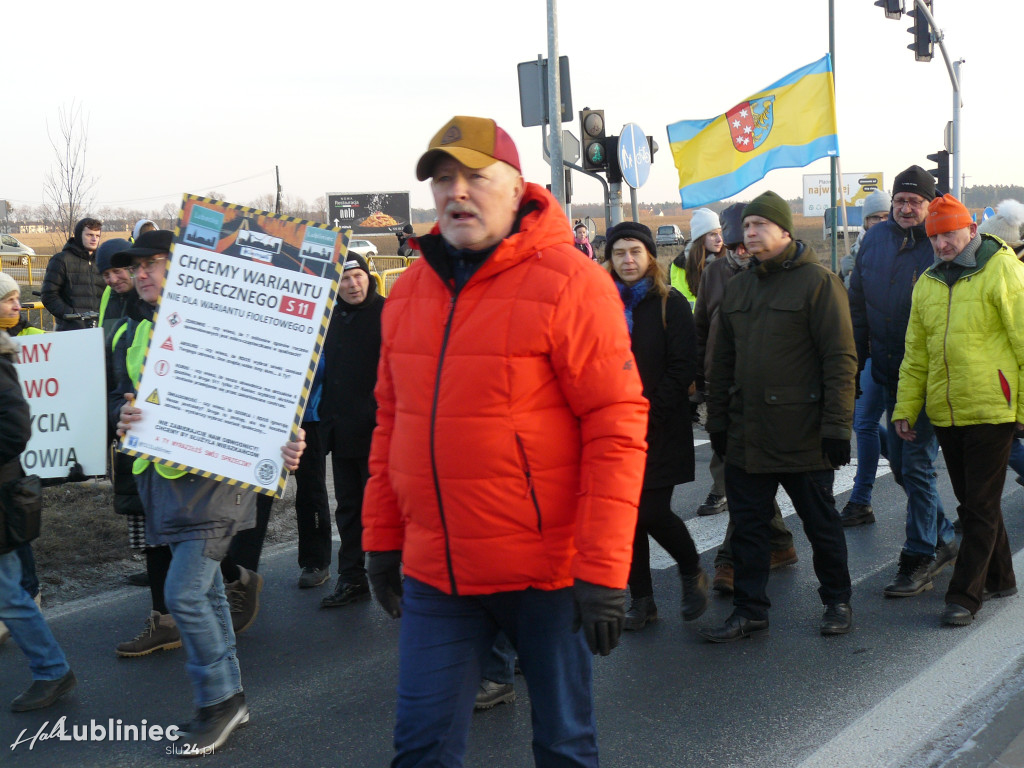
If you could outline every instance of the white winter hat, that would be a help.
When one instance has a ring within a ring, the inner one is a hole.
[[[879,189],[866,197],[862,207],[862,217],[865,219],[874,214],[889,212],[892,204],[891,198],[889,194],[883,190]]]
[[[701,208],[694,211],[690,224],[690,231],[691,241],[695,241],[712,231],[721,229],[722,227],[717,214],[713,211],[707,208]]]
[[[18,293],[20,297],[20,287],[16,280],[8,274],[0,271],[0,300],[7,298],[12,293]]]
[[[1022,225],[1024,225],[1024,204],[1015,200],[1004,200],[998,204],[996,214],[983,221],[978,227],[978,232],[997,236],[1003,240],[1009,245],[1016,246],[1022,242]]]

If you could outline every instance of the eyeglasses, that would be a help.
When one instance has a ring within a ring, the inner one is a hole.
[[[142,260],[128,267],[127,268],[130,274],[134,275],[143,270],[146,274],[150,274],[158,262],[166,261],[168,257],[164,256],[165,257],[151,258]]]
[[[922,198],[917,200],[904,198],[895,198],[892,200],[894,209],[905,207],[918,208],[925,206],[928,201]]]

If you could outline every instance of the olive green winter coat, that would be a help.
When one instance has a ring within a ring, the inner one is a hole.
[[[708,433],[728,430],[727,462],[752,473],[796,472],[832,469],[822,452],[822,437],[850,440],[854,405],[857,359],[847,295],[840,279],[819,264],[812,248],[795,240],[783,253],[736,276],[727,285],[720,309],[720,326],[713,355],[708,404]]]

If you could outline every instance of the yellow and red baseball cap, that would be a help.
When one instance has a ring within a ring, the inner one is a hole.
[[[483,168],[497,161],[505,162],[522,173],[517,149],[511,137],[491,119],[468,116],[455,116],[431,139],[427,151],[418,161],[416,171],[418,180],[423,181],[432,176],[434,165],[442,155],[447,154],[469,168]]]

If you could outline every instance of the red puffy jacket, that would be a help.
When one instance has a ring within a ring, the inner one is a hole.
[[[570,586],[575,578],[618,589],[626,585],[644,467],[647,412],[619,297],[608,274],[574,248],[570,227],[553,197],[537,184],[527,184],[517,229],[497,247],[457,294],[446,279],[439,238],[424,238],[424,257],[414,262],[390,291],[382,319],[382,350],[375,393],[378,409],[363,509],[365,551],[403,550],[404,573],[447,593],[468,595],[536,588],[550,590]]]

